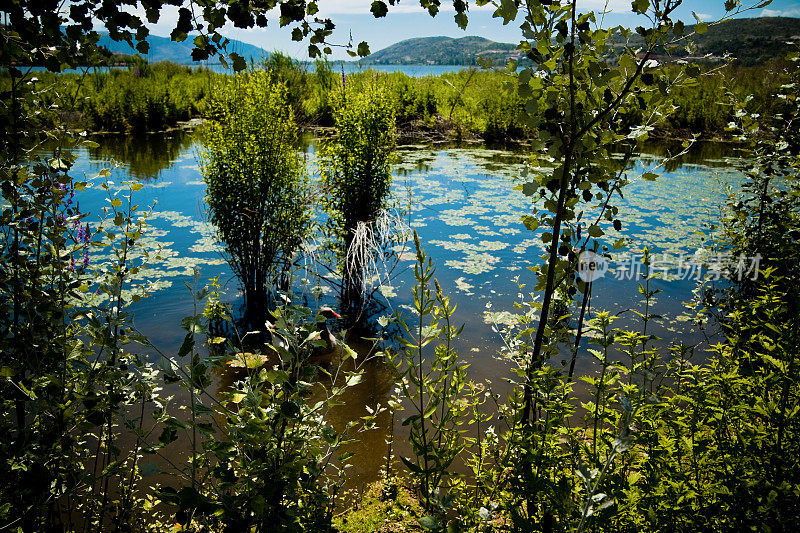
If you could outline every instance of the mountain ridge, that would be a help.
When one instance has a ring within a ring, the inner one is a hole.
[[[478,56],[494,60],[501,59],[520,58],[522,54],[517,50],[515,44],[496,42],[482,36],[468,36],[457,38],[442,36],[431,36],[406,39],[378,51],[361,60],[362,64],[387,65],[400,64],[465,65],[476,65]]]
[[[692,36],[698,54],[719,57],[729,54],[745,64],[759,63],[779,56],[789,51],[792,46],[785,44],[788,39],[800,39],[800,18],[786,17],[758,17],[754,18],[731,19],[722,23],[709,26],[705,33]],[[468,36],[457,38],[441,36],[406,39],[375,52],[360,61],[366,65],[476,65],[479,58],[491,59],[496,63],[506,63],[510,59],[518,60],[525,59],[521,51],[516,50],[516,44],[497,42],[478,36]],[[636,45],[642,38],[632,33],[630,44]],[[694,26],[686,26],[686,34],[692,33]],[[681,57],[688,54],[679,52],[675,57]]]
[[[148,54],[141,54],[126,42],[112,40],[107,32],[100,32],[100,38],[97,44],[106,48],[114,54],[125,54],[129,55],[138,54],[152,62],[169,61],[176,63],[198,65],[209,61],[192,61],[191,52],[194,46],[191,35],[182,42],[174,42],[170,38],[150,34],[146,39],[150,47]],[[270,55],[263,48],[230,38],[227,48],[227,52],[235,52],[249,61],[250,59],[259,60]],[[217,58],[211,62],[218,62]]]

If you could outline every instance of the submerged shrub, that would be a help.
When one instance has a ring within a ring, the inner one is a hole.
[[[324,190],[323,205],[329,216],[329,227],[342,264],[343,276],[342,298],[345,303],[356,303],[360,300],[364,279],[364,270],[367,254],[351,249],[358,225],[373,225],[386,206],[392,182],[391,166],[395,158],[395,121],[393,104],[387,93],[374,84],[368,82],[358,87],[345,87],[333,95],[333,116],[337,131],[335,136],[326,140],[321,151],[321,173]],[[361,263],[344,260],[349,255],[366,257]]]
[[[210,104],[208,125],[202,153],[202,171],[206,184],[210,221],[216,225],[220,241],[224,244],[228,262],[244,288],[248,309],[256,311],[266,304],[269,292],[287,272],[311,222],[307,176],[295,148],[296,128],[291,107],[287,104],[285,87],[272,81],[269,74],[257,71],[230,79],[218,88]]]

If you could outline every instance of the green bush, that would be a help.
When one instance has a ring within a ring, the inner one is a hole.
[[[319,59],[315,61],[315,71],[313,75],[313,79],[310,97],[304,103],[304,112],[307,119],[313,123],[323,126],[331,126],[334,124],[333,119],[333,111],[331,99],[333,92],[340,86],[339,77],[334,71],[330,63],[325,59]]]
[[[366,241],[358,240],[359,246],[353,247],[359,229],[371,233],[379,216],[387,206],[392,181],[391,166],[395,158],[395,122],[392,103],[382,87],[372,82],[357,85],[348,81],[348,85],[333,95],[333,116],[337,134],[324,140],[320,155],[323,192],[322,204],[329,217],[328,225],[343,272],[342,298],[344,302],[358,306],[364,289],[368,256],[374,251],[360,247]]]
[[[267,305],[269,293],[287,272],[311,222],[310,200],[308,180],[296,148],[296,127],[291,109],[287,104],[284,84],[274,82],[268,72],[256,71],[226,80],[216,88],[208,112],[209,122],[206,129],[201,158],[210,221],[216,226],[220,241],[224,244],[228,261],[244,288],[247,306],[256,313]]]

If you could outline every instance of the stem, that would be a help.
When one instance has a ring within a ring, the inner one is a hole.
[[[578,323],[576,337],[569,369],[567,383],[571,382],[574,374],[574,370],[577,357],[577,353],[580,345],[585,317],[586,311],[588,307],[590,299],[592,284],[592,282],[586,282],[583,293],[581,310]]]
[[[429,499],[430,493],[429,478],[427,433],[424,414],[425,414],[424,397],[425,377],[425,373],[423,369],[423,316],[421,312],[420,314],[417,334],[418,336],[417,348],[418,358],[419,386],[419,406],[422,446],[423,446],[424,476],[424,486],[423,494],[425,498],[425,506],[429,508]],[[420,281],[420,297],[423,302],[423,310],[427,305],[426,298],[428,291],[427,283],[423,277]]]
[[[607,324],[603,324],[603,331],[604,338],[603,349],[603,358],[601,374],[599,382],[596,388],[595,403],[595,410],[593,418],[593,432],[592,451],[593,459],[597,461],[597,435],[599,419],[599,412],[601,401],[605,387],[604,379],[608,365],[608,335]]]

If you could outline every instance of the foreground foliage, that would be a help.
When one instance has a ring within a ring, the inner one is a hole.
[[[643,250],[638,327],[620,328],[614,312],[584,313],[588,284],[575,281],[575,251],[602,237],[601,221],[620,225],[608,199],[626,183],[625,168],[610,160],[611,145],[623,137],[640,138],[672,104],[670,88],[684,73],[658,69],[630,48],[619,58],[623,78],[601,56],[610,34],[592,27],[593,15],[578,15],[575,3],[531,2],[524,16],[531,53],[542,61],[542,74],[524,70],[516,77],[528,127],[542,131],[541,150],[556,162],[554,174],[539,173],[522,187],[544,205],[525,222],[548,228],[549,252],[533,290],[546,296],[521,298],[502,356],[515,366],[506,396],[471,380],[454,347],[456,310],[433,275],[433,268],[417,238],[413,317],[396,317],[406,334],[394,359],[399,387],[391,406],[408,429],[411,455],[401,457],[417,500],[405,488],[389,447],[384,491],[371,501],[392,517],[428,530],[573,531],[788,531],[800,518],[800,398],[797,275],[798,83],[796,66],[782,79],[777,112],[766,118],[747,113],[746,106],[735,113],[754,149],[745,187],[724,212],[719,246],[732,254],[765,254],[764,270],[704,295],[705,312],[718,315],[721,341],[706,352],[686,345],[662,346],[652,331],[657,290],[649,250]],[[0,528],[24,531],[164,531],[325,531],[337,527],[376,528],[381,516],[356,510],[334,518],[348,459],[341,448],[362,429],[373,429],[377,412],[357,413],[344,428],[334,428],[329,413],[362,378],[352,351],[343,346],[341,365],[325,368],[311,363],[317,349],[326,348],[324,317],[287,294],[262,331],[237,332],[216,279],[206,288],[189,286],[195,311],[183,321],[184,340],[174,353],[163,353],[135,331],[128,305],[147,295],[131,281],[157,250],[142,249],[148,214],[134,200],[141,183],[106,184],[107,170],[89,184],[73,179],[71,150],[85,141],[62,130],[53,155],[33,160],[28,154],[45,136],[31,110],[49,108],[29,75],[9,68],[9,103],[2,108],[0,287]],[[282,87],[263,72],[230,81],[212,110],[220,120],[210,127],[211,170],[224,178],[216,214],[221,231],[227,217],[240,217],[229,240],[239,237],[254,211],[236,203],[257,188],[226,191],[254,167],[258,176],[297,186],[300,166],[288,140],[295,131]],[[333,116],[353,152],[334,148],[332,172],[356,169],[342,178],[378,177],[370,202],[340,196],[372,213],[384,202],[390,156],[347,131],[367,122],[379,140],[392,129],[391,106],[380,101],[374,112],[368,99],[346,107],[333,98]],[[682,32],[667,16],[676,3],[636,2],[632,9],[641,14],[653,7],[654,26],[639,31],[650,47]],[[100,222],[89,222],[76,203],[81,190],[92,185],[107,191],[108,203]],[[591,355],[596,371],[578,379],[551,361],[565,345],[572,357]],[[253,203],[296,199],[297,191],[289,187]],[[496,13],[506,21],[515,19],[517,5],[505,2]],[[274,275],[292,254],[280,247],[278,267],[260,272]],[[365,219],[347,218],[347,204],[332,214],[334,222]],[[266,143],[260,125],[266,123],[277,144]],[[697,78],[702,71],[687,66],[686,77]],[[575,324],[570,308],[582,309]],[[590,208],[601,214],[584,221]]]

